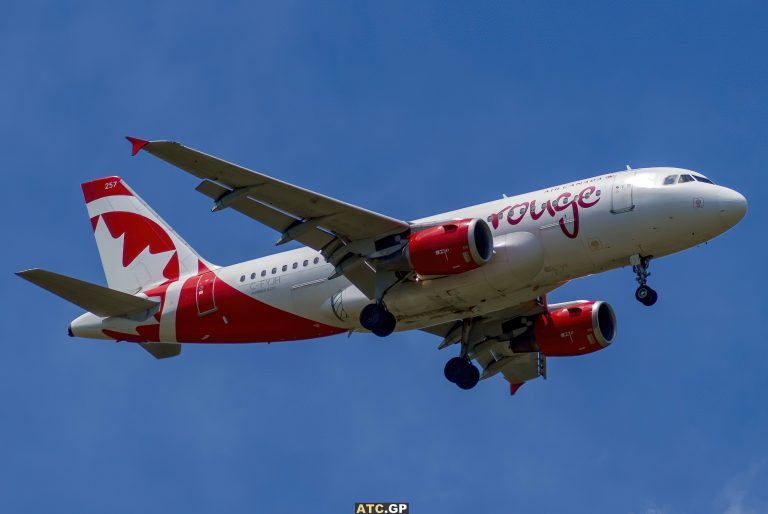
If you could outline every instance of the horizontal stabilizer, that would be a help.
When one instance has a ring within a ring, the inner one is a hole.
[[[157,359],[163,359],[178,356],[181,352],[182,345],[178,343],[151,342],[153,343],[140,343],[141,347],[152,355]]]
[[[159,304],[153,301],[126,293],[41,269],[31,269],[15,273],[20,277],[76,305],[101,317],[118,316],[123,316],[148,310]]]

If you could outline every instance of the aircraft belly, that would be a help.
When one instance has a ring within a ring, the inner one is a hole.
[[[564,237],[559,225],[550,225],[540,227],[541,243],[544,249],[544,263],[541,274],[537,277],[537,281],[549,282],[561,280],[567,280],[583,274],[591,269],[591,263],[587,256],[580,236],[574,239]]]
[[[290,291],[292,302],[292,310],[299,315],[338,326],[341,320],[335,315],[330,307],[329,300],[336,293],[350,287],[350,282],[342,276],[331,280],[326,279],[332,273],[333,269],[329,266],[316,270],[308,270],[298,273],[290,287]],[[341,323],[345,328],[348,324]]]
[[[445,278],[405,284],[386,298],[388,309],[398,317],[398,330],[422,326],[430,326],[444,321],[486,314],[533,299],[546,292],[535,285],[514,290],[509,289],[503,294],[490,287],[482,276],[478,280],[459,285]]]
[[[505,234],[495,237],[494,255],[490,263],[482,268],[482,273],[489,289],[494,290],[503,295],[532,285],[533,280],[543,267],[544,263],[544,250],[540,238],[534,233],[527,231],[518,231]]]

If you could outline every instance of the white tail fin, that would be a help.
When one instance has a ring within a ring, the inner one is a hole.
[[[111,176],[81,184],[107,282],[110,288],[130,293],[177,279],[181,276],[197,274],[203,268],[216,268],[203,259],[150,208],[120,177]]]

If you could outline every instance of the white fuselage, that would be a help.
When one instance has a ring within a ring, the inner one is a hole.
[[[631,255],[660,257],[700,244],[722,233],[739,221],[745,212],[746,202],[740,194],[722,186],[696,181],[663,185],[665,177],[684,174],[700,176],[694,172],[673,168],[649,168],[616,172],[420,219],[416,223],[463,218],[480,218],[488,221],[494,237],[494,256],[489,264],[466,273],[405,283],[386,296],[387,307],[398,319],[397,330],[421,328],[457,319],[485,314],[541,296],[572,279],[628,265]],[[358,317],[361,309],[371,301],[343,276],[328,280],[335,270],[315,250],[301,248],[218,269],[216,273],[219,279],[260,301],[308,319],[351,330],[361,330]]]

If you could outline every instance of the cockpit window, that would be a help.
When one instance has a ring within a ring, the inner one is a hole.
[[[670,175],[665,178],[663,183],[664,185],[668,185],[675,184],[677,181],[678,175]]]
[[[714,182],[707,178],[699,175],[694,175],[694,177],[697,181],[706,183],[710,184],[714,184]]]
[[[678,181],[678,183],[692,182],[695,180],[694,179],[691,175],[683,174],[685,175],[681,175]]]

